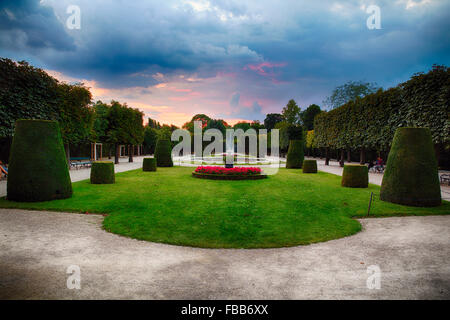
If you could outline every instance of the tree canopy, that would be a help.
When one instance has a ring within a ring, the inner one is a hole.
[[[384,91],[381,89],[362,98],[358,97],[331,111],[318,114],[315,119],[314,128],[314,143],[319,147],[330,147],[338,149],[349,148],[371,148],[377,150],[389,150],[395,131],[399,127],[413,126],[418,127],[425,127],[430,129],[434,144],[440,144],[449,145],[450,141],[450,68],[442,66],[435,66],[426,74],[416,74],[409,80],[395,87]]]
[[[276,124],[283,121],[283,117],[282,114],[276,113],[270,113],[268,114],[267,114],[265,119],[264,122],[264,126],[267,130],[271,130],[274,129]]]
[[[58,120],[58,114],[59,110],[58,106],[59,100],[58,81],[41,69],[30,66],[27,62],[23,61],[15,62],[9,59],[1,58],[0,61],[0,137],[11,137],[14,132],[14,126],[17,119],[33,119]]]
[[[325,99],[323,103],[329,108],[332,109],[336,108],[346,103],[351,100],[355,100],[357,97],[361,98],[378,90],[376,83],[372,83],[360,81],[350,81],[335,88],[330,96]]]
[[[282,113],[283,119],[284,121],[290,124],[298,124],[300,121],[300,109],[295,101],[296,100],[291,99],[283,109],[281,115]]]
[[[64,144],[79,144],[84,142],[88,142],[91,134],[94,118],[93,108],[90,107],[92,97],[90,91],[80,83],[72,85],[62,83],[58,85],[59,97],[59,120]]]
[[[308,108],[300,113],[300,117],[303,127],[307,130],[313,130],[314,128],[314,120],[315,116],[321,112],[321,110],[319,106],[315,104],[311,104]]]
[[[111,101],[111,105],[106,116],[108,124],[106,132],[107,132],[107,141],[105,142],[116,144],[127,144],[134,145],[142,143],[144,137],[143,114],[140,110],[128,107],[126,103],[122,104],[116,101]]]
[[[244,132],[251,128],[251,124],[247,122],[240,122],[236,123],[233,127],[233,129],[242,129]]]
[[[94,112],[90,106],[92,96],[89,90],[82,83],[70,84],[60,82],[41,69],[33,67],[24,61],[17,62],[4,58],[0,58],[0,137],[9,137],[13,135],[15,122],[19,119],[35,119],[54,120],[58,121],[61,129],[63,140],[66,145],[88,141],[92,129]]]

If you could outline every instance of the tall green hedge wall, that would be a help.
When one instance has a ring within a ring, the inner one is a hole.
[[[434,144],[450,144],[450,68],[442,66],[433,66],[432,70],[425,74],[416,74],[408,81],[388,90],[380,90],[363,98],[358,98],[328,112],[322,112],[315,117],[314,128],[314,142],[317,147],[327,147],[337,149],[358,149],[363,147],[379,150],[389,150],[395,131],[399,127],[425,127],[430,129]]]

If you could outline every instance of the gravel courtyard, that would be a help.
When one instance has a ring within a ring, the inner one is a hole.
[[[109,233],[101,229],[102,216],[68,213],[0,209],[0,299],[450,299],[450,216],[411,217],[367,219],[360,220],[363,226],[363,231],[351,237],[305,246],[277,249],[237,250],[219,250],[182,247],[153,243],[126,238]],[[68,277],[67,268],[71,265],[78,265],[81,271],[81,289],[68,289],[66,283]],[[366,269],[372,265],[378,265],[381,271],[381,289],[368,289],[366,283],[370,275]]]

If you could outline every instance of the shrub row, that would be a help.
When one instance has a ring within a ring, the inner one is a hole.
[[[336,149],[355,149],[370,148],[378,150],[389,150],[396,128],[409,126],[430,128],[432,139],[435,144],[450,144],[450,92],[450,68],[434,65],[432,70],[426,74],[416,74],[408,81],[385,91],[381,89],[377,92],[347,103],[340,107],[328,112],[322,112],[315,117],[314,126],[314,140],[313,144],[317,147],[326,147]]]

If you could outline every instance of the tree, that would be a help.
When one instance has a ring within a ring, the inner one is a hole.
[[[244,132],[251,128],[251,127],[250,123],[246,122],[240,122],[236,123],[233,127],[233,129],[242,129]]]
[[[259,120],[254,120],[250,123],[250,127],[256,130],[263,129],[265,128],[263,124],[261,124]]]
[[[289,125],[287,128],[287,132],[289,140],[302,140],[303,138],[303,129],[301,126],[297,125]]]
[[[91,102],[92,96],[88,88],[84,87],[83,83],[78,83],[73,85],[63,83],[58,84],[59,116],[58,115],[64,146],[65,144],[66,156],[69,163],[70,159],[70,145],[77,145],[81,143],[89,141],[92,130],[94,118],[94,114],[93,110],[89,105]]]
[[[99,100],[93,105],[94,117],[93,128],[91,136],[92,141],[97,142],[97,141],[106,143],[108,139],[107,138],[108,122],[107,115],[109,111],[110,105],[106,104]]]
[[[271,114],[267,114],[265,119],[264,122],[264,126],[267,130],[271,130],[274,129],[276,124],[283,121],[283,117],[281,114],[277,113],[269,113]]]
[[[309,130],[308,132],[307,130],[306,143],[306,148],[310,149],[315,148],[314,137],[314,130]]]
[[[426,127],[431,130],[432,139],[435,144],[450,144],[450,68],[438,65],[433,65],[431,70],[427,73],[417,73],[412,76],[411,79],[401,84],[402,92],[402,99],[401,114],[405,119],[405,126]]]
[[[133,158],[134,148],[135,145],[139,145],[143,142],[144,138],[144,133],[143,118],[144,114],[139,109],[127,108],[128,116],[127,118],[129,126],[129,131],[128,129],[129,137],[128,141],[130,150],[129,155],[129,162],[133,162]]]
[[[157,130],[149,126],[146,126],[144,130],[144,144],[145,152],[151,154],[153,154],[155,149],[158,136]]]
[[[300,113],[300,117],[303,127],[308,130],[313,130],[314,128],[314,120],[315,116],[321,112],[321,110],[319,106],[315,104],[311,104],[308,108]]]
[[[171,140],[171,136],[172,132],[170,126],[165,124],[163,124],[160,129],[160,130],[157,131],[158,137],[158,139],[169,140],[169,141]]]
[[[111,101],[111,106],[110,106],[106,117],[108,125],[106,132],[107,142],[114,145],[115,155],[115,163],[118,164],[119,162],[119,145],[125,143],[127,139],[126,128],[125,114],[126,104],[123,105],[116,101]]]
[[[362,98],[358,97],[337,108],[327,112],[322,112],[315,117],[314,128],[315,136],[314,140],[318,147],[323,147],[326,151],[330,148],[341,149],[341,160],[343,150],[358,149],[360,153],[360,163],[366,162],[365,155],[368,149],[387,152],[391,144],[396,129],[404,126],[424,127],[429,128],[431,133],[434,146],[445,150],[445,145],[449,146],[450,117],[450,69],[443,66],[434,66],[427,74],[416,74],[408,81],[388,90],[381,89]],[[442,159],[444,164],[446,159]]]
[[[58,121],[61,129],[64,143],[66,147],[66,156],[69,157],[69,145],[82,143],[89,140],[93,122],[93,112],[89,105],[91,101],[91,92],[79,82],[72,85],[59,82],[41,69],[33,67],[24,61],[17,62],[2,58],[0,62],[0,137],[11,137],[14,129],[14,122],[19,119],[41,119]]]
[[[191,132],[192,133],[194,133],[194,121],[201,121],[202,123],[202,129],[203,129],[207,126],[208,122],[212,119],[210,117],[204,114],[195,114],[192,119],[188,122],[183,125],[182,128],[187,130]]]
[[[300,120],[300,109],[296,103],[295,100],[291,99],[288,103],[283,109],[282,112],[283,120],[290,124],[298,124]]]
[[[123,144],[131,146],[133,145],[140,144],[143,140],[144,136],[143,119],[143,113],[137,109],[129,108],[126,103],[122,104],[116,101],[111,101],[111,106],[108,111],[107,118],[108,125],[107,132],[107,142],[114,144],[115,148],[115,163],[119,163],[119,145]],[[130,161],[132,161],[132,151],[130,151]]]
[[[59,107],[58,106],[59,102],[58,81],[41,69],[30,66],[27,62],[23,61],[15,62],[6,58],[0,58],[0,137],[12,137],[16,120],[21,119],[35,119],[58,120]]]
[[[371,83],[359,81],[350,81],[335,88],[330,96],[326,98],[323,102],[329,109],[334,109],[346,103],[351,100],[355,100],[357,97],[361,98],[367,95],[375,92],[379,89],[376,83]]]
[[[289,144],[289,140],[288,129],[290,125],[290,124],[285,121],[283,121],[276,124],[274,129],[278,129],[279,131],[279,146],[280,150],[286,151],[288,148]]]
[[[149,118],[148,119],[148,126],[151,128],[158,129],[162,128],[161,127],[160,123],[153,119]]]
[[[206,126],[205,125],[204,130],[213,129],[211,128],[217,129],[221,131],[224,136],[227,128],[227,127],[225,124],[224,120],[220,119],[209,119]]]

